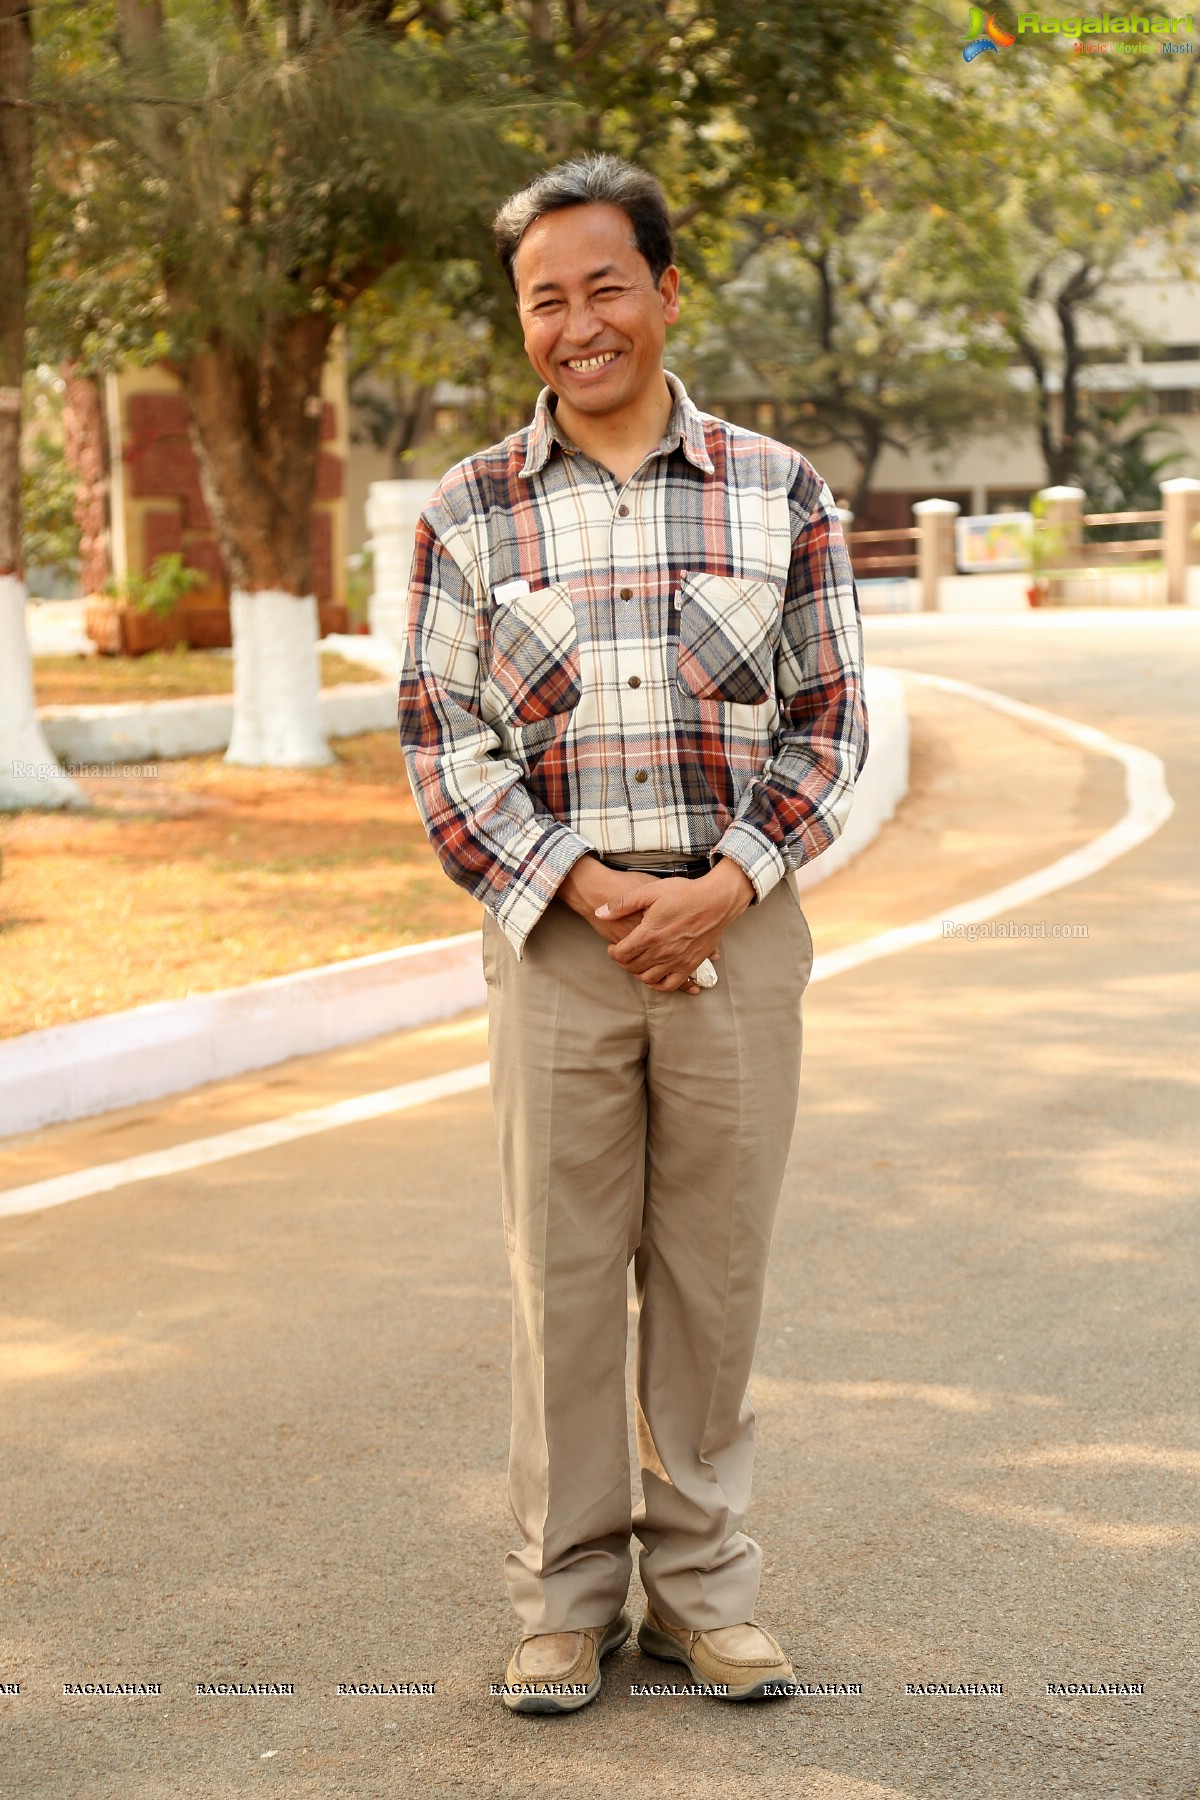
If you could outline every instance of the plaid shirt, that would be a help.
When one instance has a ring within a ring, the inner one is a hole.
[[[582,855],[652,851],[736,861],[762,899],[782,877],[828,848],[845,823],[867,742],[860,622],[849,560],[829,490],[804,457],[788,447],[698,412],[675,376],[667,375],[675,403],[665,437],[623,486],[561,435],[544,389],[531,426],[448,471],[419,520],[411,578],[408,633],[399,697],[399,727],[408,773],[424,825],[446,872],[491,910],[518,953],[570,868]]]

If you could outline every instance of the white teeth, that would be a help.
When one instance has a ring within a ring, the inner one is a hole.
[[[569,361],[568,366],[578,372],[588,371],[602,367],[615,358],[618,353],[613,352],[587,359]]]

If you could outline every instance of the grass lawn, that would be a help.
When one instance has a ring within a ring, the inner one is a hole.
[[[219,754],[159,764],[157,777],[83,778],[93,806],[81,814],[21,814],[0,822],[0,1036],[8,1036],[155,1001],[203,992],[477,928],[481,909],[444,876],[428,844],[412,800],[396,735],[381,732],[336,742],[334,764],[318,770],[252,770],[226,766]]]
[[[144,701],[233,693],[233,661],[231,653],[181,649],[153,652],[139,658],[82,655],[38,656],[33,659],[35,697],[39,706],[117,703],[125,700]],[[324,686],[381,680],[378,670],[352,662],[334,652],[321,652],[321,679]]]

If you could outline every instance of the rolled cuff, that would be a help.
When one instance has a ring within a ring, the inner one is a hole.
[[[594,847],[566,826],[561,826],[545,838],[520,873],[496,898],[490,909],[520,962],[528,937],[543,915],[572,867],[585,855],[594,854]]]
[[[788,872],[791,866],[780,849],[760,832],[745,824],[734,822],[709,853],[714,862],[719,855],[727,857],[741,868],[753,885],[757,901],[762,901]]]

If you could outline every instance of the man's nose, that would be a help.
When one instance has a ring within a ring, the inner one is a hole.
[[[582,297],[568,301],[565,325],[565,335],[570,342],[582,346],[593,340],[604,327],[589,298]]]

